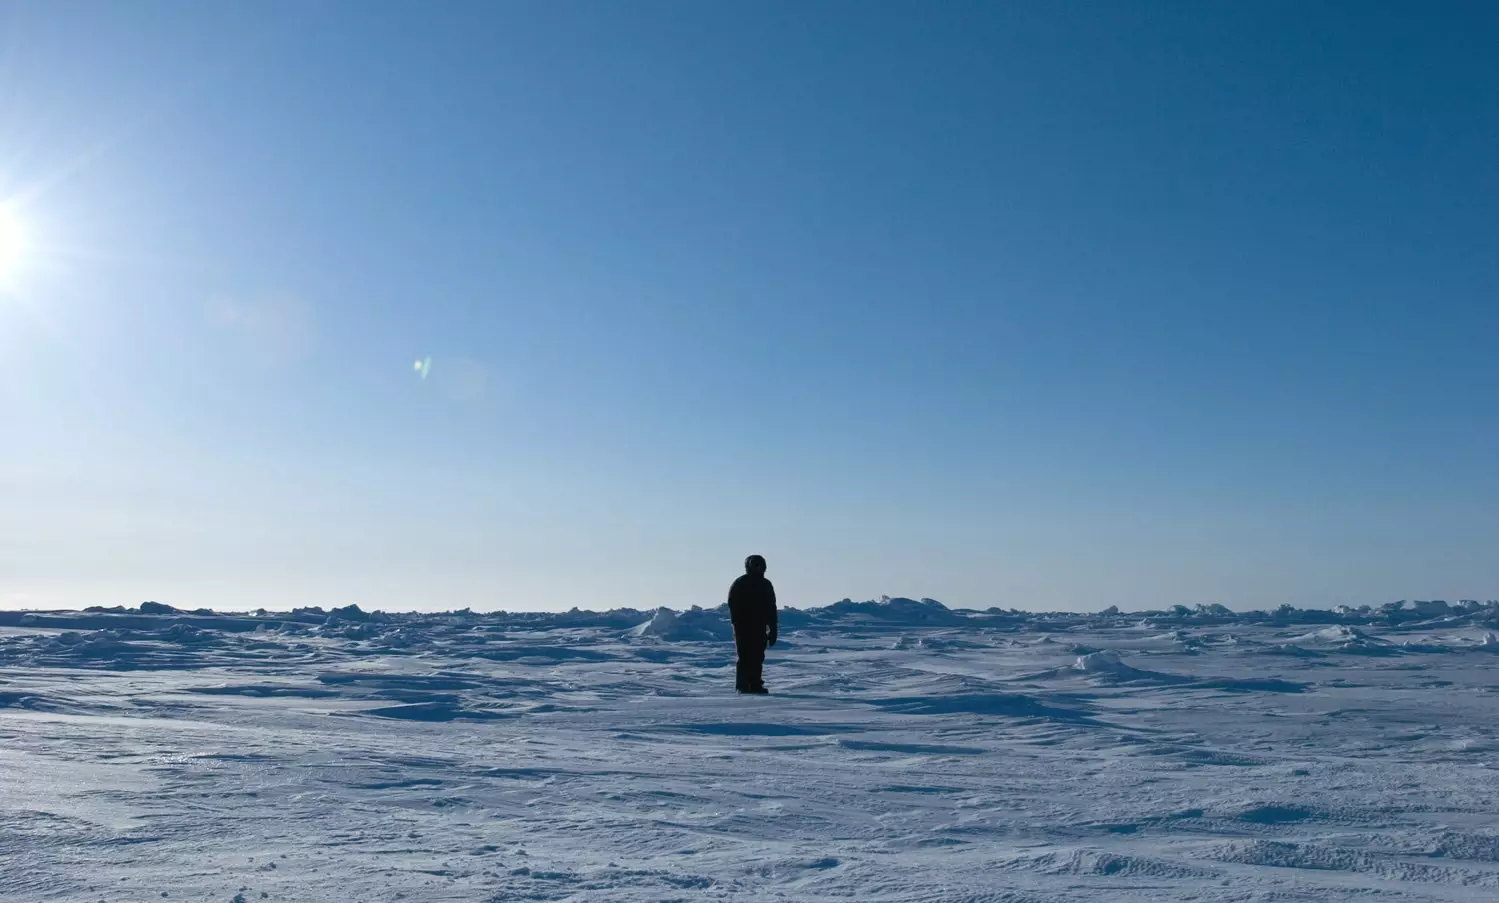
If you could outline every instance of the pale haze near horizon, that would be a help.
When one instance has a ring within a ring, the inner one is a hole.
[[[185,608],[562,609],[718,605],[746,553],[766,554],[783,602],[804,607],[886,594],[936,598],[954,607],[1093,610],[1217,602],[1239,609],[1499,596],[1499,229],[1499,68],[1495,9],[1483,4],[943,4],[200,4],[0,3],[0,202],[26,235],[0,283],[0,608],[63,608],[159,601]]]

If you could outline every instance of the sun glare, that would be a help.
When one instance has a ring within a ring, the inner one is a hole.
[[[21,261],[26,249],[26,237],[23,225],[12,209],[0,205],[0,281],[14,274]]]

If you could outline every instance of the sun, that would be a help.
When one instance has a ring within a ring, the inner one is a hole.
[[[23,223],[13,210],[8,206],[0,205],[0,281],[13,275],[20,265],[26,251],[26,235]]]

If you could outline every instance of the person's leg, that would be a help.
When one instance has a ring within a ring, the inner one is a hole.
[[[748,642],[748,632],[743,625],[736,625],[734,627],[734,635],[736,647],[736,690],[747,691],[751,687],[749,670],[750,646]]]
[[[755,642],[751,643],[748,672],[745,677],[751,690],[764,689],[763,670],[766,649],[764,639],[757,637]]]

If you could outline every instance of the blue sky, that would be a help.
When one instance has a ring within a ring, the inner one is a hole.
[[[803,606],[886,594],[936,597],[954,606],[1086,609],[1220,602],[1236,608],[1499,596],[1499,12],[1487,3],[77,3],[0,3],[0,198],[27,238],[0,281],[0,606],[63,607],[158,600],[181,606],[545,609],[717,605],[746,553],[766,554],[784,602]]]

